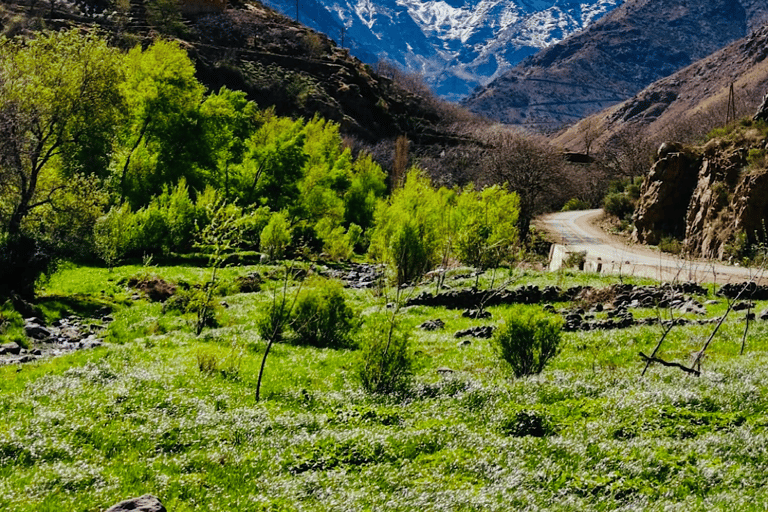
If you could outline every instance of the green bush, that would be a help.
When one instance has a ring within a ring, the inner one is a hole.
[[[603,201],[603,208],[607,213],[616,217],[619,219],[625,219],[631,217],[634,211],[634,205],[631,199],[623,193],[611,193],[606,196]]]
[[[507,318],[495,334],[493,340],[501,358],[511,366],[516,377],[539,374],[550,360],[558,354],[561,338],[562,320],[558,317],[547,315],[543,313],[531,313],[517,307]]]
[[[281,212],[277,212],[272,215],[269,221],[262,231],[260,238],[260,248],[271,259],[277,259],[283,257],[287,248],[291,241],[291,232],[287,216]]]
[[[355,313],[350,306],[346,304],[343,289],[339,282],[328,280],[315,280],[307,284],[307,288],[298,298],[292,316],[291,324],[296,336],[296,342],[319,347],[350,348],[354,345],[352,334],[358,326]]]
[[[360,341],[361,357],[358,366],[357,373],[365,390],[371,393],[388,394],[404,392],[410,385],[412,374],[412,358],[409,333],[398,326],[396,320],[382,316],[372,317],[371,323],[365,331]]]
[[[590,209],[590,205],[585,201],[577,198],[570,198],[561,209],[562,212],[572,211],[585,210]]]
[[[683,247],[681,241],[671,236],[666,236],[661,239],[658,246],[660,251],[673,254],[681,254]]]

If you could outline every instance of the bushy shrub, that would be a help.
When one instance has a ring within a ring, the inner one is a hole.
[[[417,279],[430,268],[434,251],[429,247],[427,241],[416,222],[406,219],[395,231],[390,240],[389,249],[396,274],[396,284],[400,285],[412,282]]]
[[[590,209],[590,205],[585,201],[577,198],[570,198],[561,209],[562,212],[572,211],[585,210]]]
[[[412,375],[412,358],[409,333],[397,325],[396,320],[382,316],[374,316],[360,339],[361,357],[358,364],[357,372],[365,391],[372,393],[387,394],[403,392],[409,388]]]
[[[520,410],[502,420],[499,427],[503,434],[515,437],[524,437],[528,436],[535,437],[544,437],[551,434],[553,430],[550,418],[545,414],[538,411]]]
[[[562,320],[558,317],[547,315],[543,313],[532,313],[516,307],[496,332],[493,339],[495,346],[499,353],[500,357],[510,365],[516,377],[521,377],[540,373],[549,361],[558,354],[561,338]]]
[[[291,241],[291,232],[288,220],[285,214],[281,212],[277,212],[272,215],[269,221],[261,233],[260,240],[260,248],[271,259],[281,258],[284,254]]]
[[[606,196],[603,201],[603,208],[607,213],[616,217],[619,219],[627,219],[634,213],[634,205],[631,199],[623,193],[611,193]]]
[[[112,207],[107,214],[97,219],[94,228],[94,238],[96,254],[111,268],[127,255],[131,245],[130,234],[130,226],[134,219],[128,204],[124,203],[121,207]]]
[[[335,281],[317,279],[306,284],[307,288],[300,294],[295,305],[291,322],[298,343],[321,347],[348,348],[354,345],[352,334],[358,326],[355,313],[346,302],[341,284]]]

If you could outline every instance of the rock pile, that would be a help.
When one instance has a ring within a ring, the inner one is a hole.
[[[744,282],[742,283],[729,283],[722,286],[716,294],[726,298],[733,299],[740,297],[744,299],[759,300],[768,300],[768,286],[764,285],[758,285],[753,282]]]
[[[706,295],[707,290],[695,283],[681,283],[679,284],[664,284],[657,286],[637,286],[629,284],[618,284],[598,290],[591,287],[576,286],[563,290],[556,286],[547,286],[542,289],[534,285],[521,286],[515,289],[497,290],[479,290],[472,288],[453,290],[435,295],[426,291],[407,301],[406,306],[445,307],[449,309],[474,309],[507,304],[534,304],[544,302],[564,302],[576,300],[585,300],[591,296],[602,296],[615,307],[625,306],[630,307],[667,307],[675,301],[688,300],[684,295]]]
[[[335,268],[322,269],[318,272],[323,276],[344,281],[345,287],[356,289],[365,289],[375,287],[383,276],[385,267],[382,265],[376,265],[352,263],[348,269],[333,269]]]
[[[25,333],[32,342],[30,348],[26,349],[15,343],[7,343],[0,346],[0,365],[7,364],[16,364],[33,362],[42,357],[54,356],[77,350],[96,348],[104,344],[99,335],[106,325],[113,320],[111,316],[103,314],[99,322],[89,322],[75,315],[71,315],[56,321],[50,326],[46,326],[44,321],[37,317],[32,317],[25,319]]]

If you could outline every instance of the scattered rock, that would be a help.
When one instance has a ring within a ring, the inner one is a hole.
[[[462,312],[462,317],[474,319],[485,319],[491,317],[491,313],[486,310],[482,309],[468,309]]]
[[[42,325],[34,323],[26,323],[24,327],[26,335],[36,340],[43,340],[51,337],[51,331]]]
[[[477,326],[465,330],[457,331],[454,335],[455,338],[473,337],[478,338],[482,338],[487,339],[492,337],[495,328],[492,326]]]
[[[457,345],[458,346],[460,347],[467,346],[471,345],[471,340],[467,339],[465,340],[459,341]]]
[[[768,320],[768,309],[766,309],[759,313],[760,314],[756,317],[759,318],[761,320]]]
[[[125,500],[109,508],[104,512],[127,512],[131,511],[136,512],[167,512],[166,509],[159,499],[151,495],[148,494],[140,497]]]
[[[22,347],[14,342],[10,342],[12,343],[8,343],[0,345],[0,355],[10,354],[11,355],[17,355],[21,353]]]
[[[755,305],[753,302],[749,301],[741,301],[733,305],[732,309],[735,311],[742,311],[750,309],[753,309]]]
[[[418,327],[422,329],[428,331],[443,330],[446,324],[440,319],[436,319],[434,320],[430,320],[423,323]]]
[[[440,367],[436,369],[436,372],[442,375],[444,375],[451,374],[455,372],[453,369],[446,367]]]

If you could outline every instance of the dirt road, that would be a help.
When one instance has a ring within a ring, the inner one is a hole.
[[[587,210],[585,211],[563,212],[547,215],[539,219],[536,224],[553,236],[557,244],[564,246],[564,252],[587,252],[588,269],[609,273],[650,277],[663,281],[687,281],[724,283],[729,282],[741,282],[759,277],[761,282],[767,281],[760,270],[720,264],[711,261],[679,258],[641,245],[627,243],[624,239],[606,232],[595,224],[602,214],[602,210]]]

